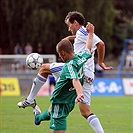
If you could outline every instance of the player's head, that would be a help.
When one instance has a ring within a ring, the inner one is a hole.
[[[59,55],[64,62],[65,62],[71,58],[74,54],[72,43],[68,40],[62,40],[57,44],[56,49],[56,50]]]
[[[71,11],[73,12],[69,12],[65,19],[65,20],[66,25],[67,23],[68,29],[71,33],[75,35],[78,29],[83,25],[84,25],[85,19],[83,15],[79,12],[75,11]]]

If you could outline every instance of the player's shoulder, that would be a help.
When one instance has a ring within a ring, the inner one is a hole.
[[[78,58],[76,54],[74,57],[69,60],[66,64],[67,67],[71,67],[69,66],[74,67],[76,65]]]
[[[88,34],[85,27],[83,26],[81,26],[77,32],[76,35],[83,36],[87,36]]]
[[[82,25],[78,31],[77,30],[76,36],[81,37],[87,37],[88,35],[88,33],[85,27],[83,26]],[[94,32],[93,34],[93,38],[98,39],[99,38],[100,39]]]

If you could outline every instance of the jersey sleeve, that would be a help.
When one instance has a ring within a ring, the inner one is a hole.
[[[79,56],[79,62],[81,59],[82,63],[85,63],[88,59],[92,57],[92,53],[90,49],[85,48],[85,50],[81,51],[78,53],[77,54],[78,58]]]
[[[88,37],[88,35],[84,35],[84,34],[79,32],[76,34],[75,43],[74,44],[75,48],[74,52],[77,53],[81,51],[82,50],[84,50]],[[92,45],[92,51],[95,51],[97,49],[97,45],[96,47],[97,43],[98,43],[102,41],[94,32],[93,36]]]

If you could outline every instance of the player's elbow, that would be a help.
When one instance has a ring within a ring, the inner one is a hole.
[[[98,43],[97,44],[97,48],[102,48],[100,47],[104,48],[105,46],[104,42],[102,41]]]

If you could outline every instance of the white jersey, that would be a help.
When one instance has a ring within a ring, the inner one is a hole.
[[[94,79],[94,54],[92,57],[88,59],[89,60],[85,63],[84,76],[84,82],[82,90],[84,96],[83,103],[88,104],[86,105],[90,105],[90,101],[92,86],[93,88],[92,84]],[[80,51],[85,49],[86,44],[88,36],[88,34],[85,27],[82,26],[78,31],[77,31],[75,40],[73,45],[74,47],[74,52],[77,53]],[[53,75],[55,78],[57,80],[64,64],[62,63],[52,63],[50,66],[50,70]],[[93,38],[92,51],[92,52],[96,50],[97,48],[96,44],[100,42],[101,41],[102,41],[99,37],[94,34]]]
[[[88,32],[87,32],[85,27],[83,26],[81,27],[80,28],[76,33],[76,38],[75,38],[73,46],[74,46],[74,52],[76,53],[80,52],[80,51],[85,49],[86,44],[88,36]],[[89,59],[88,60],[85,64],[85,68],[89,69],[89,70],[94,72],[94,55]],[[96,50],[97,48],[96,44],[102,41],[98,36],[94,34],[93,37],[92,48],[92,52]]]

